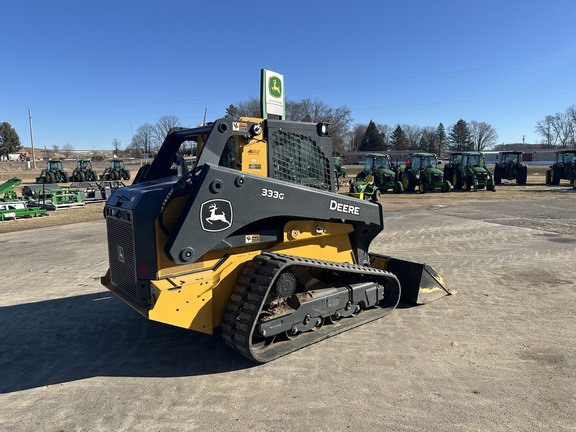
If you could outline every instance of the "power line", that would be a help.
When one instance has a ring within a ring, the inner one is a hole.
[[[408,104],[390,105],[374,107],[360,108],[351,108],[352,111],[372,110],[393,108],[397,108],[421,106],[452,104],[475,102],[480,102],[500,100],[513,99],[537,97],[558,95],[575,94],[576,91],[569,91],[565,92],[546,93],[526,95],[506,96],[493,97],[489,98],[471,99],[456,100],[452,101],[428,102]]]

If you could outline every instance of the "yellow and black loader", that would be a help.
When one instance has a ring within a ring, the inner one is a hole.
[[[195,128],[175,128],[170,131],[153,161],[140,169],[132,185],[115,190],[105,207],[110,268],[101,283],[148,319],[210,334],[219,327],[225,343],[255,362],[263,363],[388,314],[399,302],[424,303],[449,294],[442,279],[430,266],[369,253],[370,242],[383,230],[383,214],[380,204],[337,194],[335,189],[332,148],[328,124],[266,119],[244,118],[239,120],[223,119]],[[194,142],[198,147],[198,162],[190,169],[179,153],[181,144]]]

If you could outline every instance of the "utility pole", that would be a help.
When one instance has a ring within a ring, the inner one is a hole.
[[[33,135],[32,120],[31,112],[31,108],[28,108],[29,120],[30,134],[31,144],[32,154],[33,168],[35,171],[36,167],[36,164],[35,151]]]

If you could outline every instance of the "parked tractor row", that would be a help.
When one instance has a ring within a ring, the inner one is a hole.
[[[47,162],[47,167],[41,171],[40,176],[36,178],[36,183],[63,183],[74,182],[97,181],[112,181],[129,180],[131,175],[129,170],[125,166],[123,159],[111,159],[109,167],[106,167],[102,175],[98,176],[97,172],[94,169],[90,160],[86,159],[77,160],[77,164],[71,176],[63,169],[63,165],[61,159],[52,159]]]
[[[366,155],[364,168],[350,184],[350,195],[363,199],[370,199],[376,202],[381,194],[389,190],[395,193],[410,192],[417,190],[421,193],[425,193],[434,191],[449,192],[455,189],[472,190],[484,189],[495,190],[492,174],[485,164],[483,155],[479,152],[459,152],[451,154],[449,163],[445,165],[443,172],[439,167],[437,154],[420,152],[410,154],[403,169],[400,164],[392,162],[389,155],[381,153],[370,153]]]
[[[432,153],[414,153],[410,155],[404,167],[397,163],[393,163],[389,155],[382,153],[366,153],[364,167],[350,183],[350,189],[348,195],[377,201],[382,193],[390,191],[397,194],[417,190],[421,193],[437,190],[444,192],[454,190],[475,191],[484,189],[495,192],[497,185],[502,184],[502,180],[515,181],[519,185],[525,185],[527,180],[527,167],[523,160],[523,153],[519,151],[504,151],[499,153],[499,159],[494,168],[493,172],[487,167],[483,153],[476,151],[450,152],[449,160],[444,166],[443,171],[439,169],[437,155]],[[561,179],[568,179],[575,190],[576,188],[576,150],[556,151],[556,161],[546,173],[546,184],[558,185]]]

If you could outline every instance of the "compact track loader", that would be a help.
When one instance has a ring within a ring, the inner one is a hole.
[[[383,213],[380,204],[336,194],[332,148],[327,124],[246,118],[240,120],[222,119],[197,128],[172,128],[152,163],[140,169],[132,185],[115,190],[108,200],[105,208],[110,268],[101,283],[148,319],[210,334],[219,327],[225,343],[256,363],[264,363],[326,338],[386,315],[401,302],[424,303],[449,294],[441,278],[430,266],[369,253],[370,242],[383,230]],[[191,171],[177,151],[183,142],[197,142],[199,157]]]

